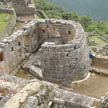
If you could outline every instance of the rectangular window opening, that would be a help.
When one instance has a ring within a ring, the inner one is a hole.
[[[11,47],[11,51],[14,51],[14,49],[15,48]]]
[[[21,46],[21,42],[18,42],[18,46]]]
[[[3,52],[0,52],[0,61],[3,61],[4,60],[4,56]]]

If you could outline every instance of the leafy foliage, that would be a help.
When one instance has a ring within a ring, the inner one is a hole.
[[[80,18],[80,22],[85,29],[86,30],[88,30],[88,26],[92,24],[92,19],[88,16],[83,16]]]
[[[75,12],[71,13],[66,13],[65,11],[62,15],[62,18],[68,20],[72,20],[79,21],[79,17]]]
[[[63,12],[64,12],[63,8],[60,7],[48,2],[48,0],[34,0],[35,5],[38,10],[40,10],[44,11],[46,15],[50,18],[61,18]]]
[[[41,10],[50,18],[64,19],[67,20],[74,20],[81,23],[85,30],[85,31],[90,32],[95,31],[100,34],[108,34],[108,24],[107,22],[97,21],[93,21],[93,19],[91,17],[87,16],[79,16],[77,13],[73,12],[67,12],[62,8],[58,6],[53,4],[53,3],[48,2],[48,0],[34,0],[35,5],[37,9]],[[43,16],[41,15],[40,15],[39,18]]]

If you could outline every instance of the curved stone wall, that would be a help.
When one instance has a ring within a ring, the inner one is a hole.
[[[41,64],[43,71],[43,75],[45,79],[51,81],[60,83],[64,84],[68,84],[75,80],[79,80],[84,78],[87,74],[89,70],[89,64],[90,66],[89,57],[89,52],[87,46],[86,35],[81,25],[77,23],[70,21],[56,21],[56,23],[54,22],[52,22],[52,25],[57,25],[55,26],[59,27],[54,29],[58,29],[59,33],[59,35],[55,35],[42,45],[41,50]],[[55,43],[57,42],[55,41],[51,41],[54,40],[56,36],[60,37],[62,42]],[[51,34],[48,35],[51,36]],[[50,23],[51,25],[51,22]]]
[[[7,72],[7,73],[11,72],[28,56],[39,48],[41,47],[41,52],[40,56],[41,60],[41,66],[44,78],[50,81],[58,82],[66,84],[71,82],[75,80],[78,80],[84,78],[87,74],[89,70],[89,63],[90,65],[89,58],[88,49],[86,41],[86,35],[82,27],[79,23],[71,22],[73,21],[55,20],[39,20],[35,21],[30,22],[20,30],[17,31],[10,36],[1,41],[0,46],[0,72]]]

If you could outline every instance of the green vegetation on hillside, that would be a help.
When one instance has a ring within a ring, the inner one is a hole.
[[[60,7],[57,6],[53,4],[48,2],[48,0],[34,0],[35,5],[37,9],[37,11],[40,10],[44,12],[49,18],[61,18],[62,14],[63,12],[64,14],[64,10]],[[43,17],[42,18],[44,17],[42,15],[38,13],[39,17]]]
[[[50,2],[59,5],[57,6],[62,6],[67,12],[71,12],[72,11],[77,12],[81,15],[89,15],[95,19],[95,20],[108,21],[108,11],[107,13],[108,7],[108,0],[47,0]]]
[[[93,36],[89,37],[90,42],[91,41],[95,41],[95,43],[96,43],[98,47],[102,47],[108,44],[107,43],[107,42],[104,41],[97,36]]]
[[[0,32],[3,32],[5,29],[8,23],[8,21],[10,17],[10,15],[8,14],[3,14],[5,13],[1,14],[0,15]]]
[[[80,16],[74,12],[67,12],[62,8],[55,5],[49,2],[47,1],[49,0],[34,0],[34,2],[36,6],[37,10],[41,10],[45,12],[46,15],[50,18],[59,18],[69,20],[74,20],[80,22],[82,24],[86,31],[93,31],[95,30],[96,32],[107,33],[108,33],[108,22],[104,22],[98,21],[97,22],[92,20],[92,18],[88,16]]]
[[[53,4],[54,3],[51,3],[47,0],[34,0],[35,5],[37,9],[38,10],[42,10],[40,11],[44,12],[45,15],[49,17],[48,18],[64,19],[67,20],[74,20],[80,23],[81,23],[84,28],[86,32],[94,32],[94,39],[96,39],[96,35],[97,36],[101,37],[100,36],[105,39],[108,40],[108,22],[98,21],[94,21],[91,17],[87,16],[79,16],[77,13],[73,12],[67,12],[62,8]],[[44,18],[44,16],[38,12],[39,19],[40,18]]]

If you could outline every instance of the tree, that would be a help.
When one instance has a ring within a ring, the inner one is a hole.
[[[35,5],[37,9],[37,10],[41,10],[42,11],[50,18],[62,18],[62,13],[64,13],[64,12],[63,8],[60,7],[55,5],[52,3],[51,3],[47,0],[34,0]],[[41,16],[40,15],[40,17],[41,17]]]
[[[68,20],[72,20],[79,21],[79,17],[75,12],[71,13],[66,13],[65,11],[62,15],[62,18]]]
[[[105,23],[100,21],[99,22],[98,20],[97,25],[98,30],[103,31],[103,32],[107,29]]]
[[[87,16],[83,16],[81,17],[80,18],[80,22],[85,29],[86,31],[88,27],[92,24],[92,20],[91,17]]]

